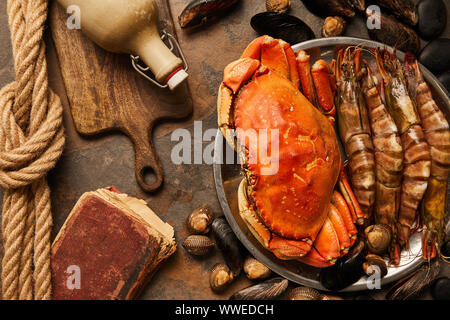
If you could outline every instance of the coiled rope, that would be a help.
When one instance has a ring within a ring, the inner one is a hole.
[[[0,90],[0,185],[4,190],[2,217],[2,230],[4,253],[2,264],[2,299],[51,299],[50,240],[52,221],[50,198],[50,191],[45,177],[48,171],[53,168],[62,153],[65,141],[62,120],[62,106],[59,98],[48,86],[47,66],[45,54],[45,44],[43,40],[44,25],[47,17],[48,0],[7,0],[7,6],[13,51],[16,80]]]

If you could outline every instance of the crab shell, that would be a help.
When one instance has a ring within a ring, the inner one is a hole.
[[[331,203],[334,187],[340,172],[341,160],[338,144],[334,130],[328,119],[311,104],[298,89],[298,71],[296,75],[295,55],[288,43],[265,36],[257,39],[246,50],[242,58],[229,64],[224,70],[224,78],[219,90],[218,101],[218,124],[228,143],[236,148],[239,143],[245,178],[239,187],[238,196],[240,214],[257,240],[281,259],[298,259],[309,264],[322,267],[331,265],[336,259],[336,251],[341,254],[343,249],[339,240],[341,236],[342,219],[337,210]],[[273,166],[275,161],[278,165],[278,170],[271,172],[268,167]],[[252,140],[250,132],[256,133],[257,140]],[[277,138],[271,137],[273,132],[277,133]],[[266,160],[271,150],[270,162]],[[236,137],[231,129],[236,129]],[[348,236],[344,227],[344,237]]]

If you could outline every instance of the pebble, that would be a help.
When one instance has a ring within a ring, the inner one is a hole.
[[[421,0],[417,8],[419,17],[418,30],[419,35],[423,38],[429,40],[436,38],[444,31],[446,25],[447,17],[447,13],[445,5],[442,0]]]
[[[419,61],[427,68],[432,72],[436,74],[440,74],[446,71],[450,71],[450,39],[444,38],[439,38],[430,42],[421,52],[419,56]]]

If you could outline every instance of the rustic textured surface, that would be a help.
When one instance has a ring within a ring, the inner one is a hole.
[[[217,214],[221,214],[214,186],[212,167],[208,165],[174,165],[170,159],[171,148],[178,142],[171,142],[169,131],[175,127],[185,127],[193,134],[192,121],[202,119],[203,130],[216,127],[215,100],[223,69],[226,64],[238,57],[246,46],[256,35],[249,25],[249,19],[253,15],[264,10],[264,0],[243,0],[241,4],[225,17],[206,27],[193,31],[175,30],[190,64],[189,86],[191,90],[194,107],[193,115],[189,120],[172,124],[162,124],[155,128],[154,137],[155,147],[161,160],[165,175],[164,187],[155,194],[149,195],[142,192],[136,182],[134,175],[134,153],[132,145],[127,138],[119,134],[106,135],[96,139],[80,137],[76,132],[71,117],[55,53],[50,41],[48,50],[49,74],[52,88],[60,95],[65,107],[64,122],[66,127],[67,141],[65,152],[57,167],[50,173],[49,180],[52,190],[52,195],[54,218],[54,235],[59,230],[76,201],[84,192],[114,184],[123,192],[148,200],[149,205],[161,218],[174,226],[179,245],[188,234],[185,224],[185,219],[192,209],[205,202],[210,203]],[[209,287],[207,276],[210,268],[222,259],[217,250],[208,258],[198,258],[188,255],[180,245],[178,251],[170,258],[156,275],[141,297],[143,299],[205,299],[228,298],[232,292],[248,285],[250,281],[241,276],[228,290],[219,295],[212,293]],[[0,40],[4,48],[0,52],[0,87],[13,79],[13,65],[5,7],[5,2],[0,2]],[[302,18],[319,37],[322,20],[305,10],[300,0],[293,0],[291,13]],[[356,20],[350,24],[345,35],[368,38],[361,19]],[[173,17],[176,18],[188,1],[184,0],[169,0]],[[450,268],[445,264],[442,273],[449,275]],[[445,36],[450,37],[450,23],[445,30]],[[384,297],[384,292],[376,292],[376,298]],[[204,141],[204,146],[210,144]]]

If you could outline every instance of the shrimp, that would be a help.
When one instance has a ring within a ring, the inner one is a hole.
[[[411,96],[415,99],[421,120],[425,137],[430,147],[431,161],[431,174],[421,208],[421,221],[423,226],[422,243],[423,259],[428,260],[434,258],[442,243],[444,236],[445,213],[448,178],[450,169],[450,136],[449,123],[442,112],[437,105],[433,98],[430,90],[427,84],[424,80],[422,73],[415,57],[411,54],[405,54],[404,71],[408,84],[408,88]]]
[[[397,230],[399,243],[403,248],[408,246],[412,225],[416,219],[418,206],[427,188],[431,164],[430,149],[423,132],[421,121],[414,102],[409,95],[405,78],[400,61],[397,59],[395,49],[392,53],[387,50],[381,52],[378,48],[375,52],[378,67],[383,79],[384,83],[386,103],[388,111],[394,120],[400,133],[401,140],[404,153],[403,164],[403,178],[400,199],[400,206],[398,215]]]
[[[365,63],[362,81],[362,88],[369,114],[369,118],[372,131],[372,138],[375,149],[376,177],[376,199],[374,212],[375,222],[388,225],[392,228],[393,239],[390,250],[390,255],[391,261],[394,265],[398,265],[400,261],[400,252],[396,238],[397,230],[396,226],[397,222],[397,218],[400,202],[400,194],[402,178],[403,162],[403,150],[397,127],[381,98],[379,91],[376,84],[377,79],[373,75],[369,65]]]
[[[357,80],[356,70],[360,60],[361,50],[355,48],[350,48],[340,50],[338,54],[335,69],[337,92],[336,106],[338,117],[338,126],[340,135],[343,141],[346,153],[349,160],[350,178],[354,192],[364,214],[362,217],[358,217],[357,221],[359,225],[364,225],[370,217],[375,200],[375,166],[374,151],[367,111],[364,99],[361,93],[361,89]]]

